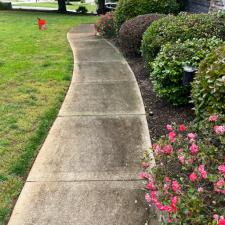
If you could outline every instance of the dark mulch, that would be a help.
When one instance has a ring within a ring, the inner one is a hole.
[[[167,124],[170,124],[174,122],[178,124],[186,123],[194,119],[194,114],[191,105],[179,107],[178,106],[174,106],[162,98],[157,97],[153,91],[152,85],[149,79],[149,73],[145,66],[143,59],[141,57],[137,58],[125,56],[136,77],[143,99],[147,116],[147,119],[151,138],[153,142],[159,138],[162,135],[166,134],[167,132],[165,128]],[[115,40],[111,41],[119,48],[119,44]]]

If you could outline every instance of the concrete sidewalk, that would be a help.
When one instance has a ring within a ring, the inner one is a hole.
[[[94,35],[94,28],[90,25],[83,25],[78,28],[72,29],[68,36],[74,55],[74,73],[70,88],[57,118],[35,162],[22,192],[18,200],[8,225],[144,225],[149,216],[149,207],[145,204],[143,186],[138,174],[141,170],[141,158],[143,151],[150,147],[150,139],[141,95],[135,78],[129,66],[118,50],[105,40]]]

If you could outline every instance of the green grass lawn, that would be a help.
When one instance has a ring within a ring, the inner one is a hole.
[[[57,114],[69,85],[72,73],[73,61],[72,54],[66,36],[67,32],[71,27],[84,23],[92,23],[96,21],[97,17],[85,16],[73,16],[54,14],[19,12],[8,12],[0,11],[0,41],[1,45],[0,52],[0,224],[3,225],[9,216],[14,202],[21,190],[28,172],[41,145],[49,129]],[[37,17],[46,19],[48,24],[46,31],[39,31],[36,23]]]
[[[12,5],[19,6],[24,6],[41,7],[53,8],[57,9],[58,7],[58,6],[57,2],[39,2],[37,3],[16,3],[15,5],[15,3]],[[89,3],[90,4],[86,3],[88,4],[83,3],[71,2],[72,5],[67,5],[67,9],[70,10],[75,10],[80,6],[85,6],[87,8],[88,12],[91,12],[96,13],[96,5],[91,4]]]

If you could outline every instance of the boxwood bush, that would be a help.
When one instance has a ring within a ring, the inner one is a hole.
[[[180,5],[177,0],[120,0],[117,6],[115,13],[115,21],[117,30],[118,32],[120,28],[123,23],[127,20],[135,17],[139,15],[142,15],[150,13],[161,13],[165,14],[174,13],[178,13],[180,9]]]
[[[161,46],[162,46],[168,42],[174,42],[179,39],[183,41],[194,38],[209,38],[213,36],[220,38],[225,39],[225,19],[220,17],[216,14],[190,14],[182,13],[177,16],[170,15],[154,22],[150,26],[145,33],[143,37],[142,48],[142,52],[145,59],[148,62],[154,59],[154,58],[160,50]]]
[[[225,114],[225,44],[209,54],[207,58],[201,62],[198,73],[196,75],[194,81],[192,85],[192,97],[195,108],[196,115],[200,118],[208,115],[213,113],[216,114]]]
[[[121,47],[123,51],[126,55],[133,56],[140,55],[140,52],[141,42],[143,34],[153,21],[163,17],[165,15],[161,14],[148,14],[144,15],[138,16],[125,22],[121,27],[119,33],[119,39]]]
[[[206,39],[207,38],[187,40],[184,42],[178,41],[174,43],[168,43],[164,45],[159,53],[155,59],[151,64],[152,71],[150,75],[153,85],[154,90],[158,96],[164,97],[168,100],[175,105],[179,105],[186,104],[191,100],[189,99],[190,93],[190,86],[183,86],[182,82],[183,74],[183,69],[184,65],[193,67],[198,68],[200,61],[204,59],[211,51],[214,48],[218,47],[224,42],[220,39],[214,38]]]

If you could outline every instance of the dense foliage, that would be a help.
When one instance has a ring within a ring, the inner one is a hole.
[[[139,15],[142,15],[150,13],[161,13],[166,14],[171,13],[175,13],[179,12],[180,6],[177,0],[120,0],[116,9],[115,13],[115,17],[116,27],[118,31],[123,23],[127,20],[135,17]]]
[[[82,14],[86,14],[88,11],[86,7],[84,6],[79,6],[76,10],[77,13]]]
[[[218,113],[225,114],[225,44],[219,48],[213,51],[201,64],[198,72],[193,83],[192,90],[192,97],[195,108],[196,115],[199,117],[206,116],[212,113]]]
[[[225,215],[225,117],[221,117],[217,115],[214,115],[203,121],[197,125],[193,123],[187,127],[183,124],[179,126],[173,125],[167,125],[168,135],[162,137],[150,150],[145,153],[145,160],[142,164],[146,171],[140,174],[148,182],[146,188],[147,191],[146,198],[147,203],[155,205],[161,211],[165,212],[165,220],[164,224],[201,225],[205,224],[210,225],[225,225]],[[151,167],[153,150],[156,164],[152,169]]]
[[[114,13],[110,12],[103,15],[102,15],[95,25],[95,28],[98,33],[102,36],[110,38],[111,37],[115,36],[115,32],[114,19]]]
[[[154,21],[160,18],[162,18],[163,14],[148,14],[144,15],[138,16],[123,23],[119,32],[119,39],[121,48],[126,55],[134,56],[136,55],[140,55],[140,52],[141,42],[143,34],[146,30],[151,24]]]
[[[190,14],[182,13],[177,16],[170,15],[156,21],[152,23],[152,25],[148,28],[143,37],[142,48],[142,52],[144,57],[147,62],[152,61],[157,54],[160,50],[162,46],[168,42],[174,42],[178,40],[184,41],[188,39],[199,38],[209,38],[215,36],[222,39],[225,39],[225,19],[221,17],[217,14]]]
[[[210,53],[212,49],[224,43],[221,39],[214,38],[208,39],[204,38],[200,39],[196,39],[188,40],[184,42],[178,41],[174,43],[168,43],[164,45],[159,53],[151,65],[152,71],[150,75],[153,85],[154,90],[158,96],[167,98],[169,101],[175,105],[179,105],[186,104],[191,100],[189,99],[190,93],[190,86],[185,86],[182,84],[183,74],[183,66],[189,66],[193,67],[197,69],[201,60],[202,60]]]

